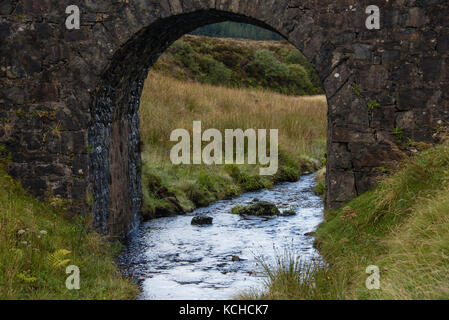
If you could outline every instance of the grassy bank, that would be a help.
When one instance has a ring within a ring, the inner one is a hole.
[[[157,72],[151,72],[144,89],[140,110],[143,147],[143,168],[144,214],[148,217],[179,211],[173,200],[177,200],[184,210],[191,210],[198,206],[204,206],[214,201],[235,196],[243,192],[269,187],[280,181],[296,181],[303,172],[317,169],[322,165],[325,149],[327,104],[324,96],[301,97],[287,96],[265,90],[239,89],[208,85],[190,81],[181,81],[161,75]],[[203,130],[214,127],[224,134],[224,129],[279,129],[279,141],[280,149],[279,170],[275,176],[259,176],[259,165],[224,165],[214,166],[198,165],[176,166],[172,165],[169,156],[173,144],[168,140],[173,129],[183,128],[191,132],[193,120],[201,120]]]
[[[401,169],[385,180],[374,190],[366,193],[355,199],[339,210],[327,212],[324,223],[318,228],[316,244],[329,266],[312,268],[297,261],[294,256],[288,254],[280,257],[277,266],[265,266],[269,277],[266,292],[245,295],[244,298],[289,299],[449,299],[449,144],[446,142],[405,161]],[[380,272],[380,290],[367,290],[365,283],[367,277],[366,268],[371,265],[379,266]]]
[[[135,285],[123,277],[114,264],[114,260],[120,249],[120,243],[111,243],[101,238],[98,234],[88,231],[87,222],[80,218],[75,220],[64,217],[61,199],[52,199],[47,205],[34,199],[25,192],[19,184],[6,174],[4,168],[0,164],[0,299],[133,299],[137,293],[137,289]],[[68,290],[65,285],[68,275],[65,271],[67,265],[77,265],[80,270],[80,290]]]

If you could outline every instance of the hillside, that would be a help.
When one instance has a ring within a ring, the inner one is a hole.
[[[212,38],[200,36],[186,35],[172,45],[159,59],[152,70],[179,80],[189,80],[207,84],[237,88],[268,89],[280,93],[290,95],[314,95],[323,93],[321,82],[313,67],[301,53],[286,41],[260,41],[236,39]]]
[[[279,35],[269,30],[254,26],[249,24],[226,21],[227,22],[218,23],[204,26],[190,33],[191,34],[195,35],[212,37],[229,38],[247,39],[256,40],[280,40],[283,38]]]

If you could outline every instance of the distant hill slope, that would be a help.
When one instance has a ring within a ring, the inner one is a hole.
[[[158,61],[152,69],[180,80],[190,80],[208,84],[240,88],[253,88],[268,89],[280,93],[290,95],[314,95],[323,93],[321,82],[313,67],[301,53],[286,41],[260,41],[224,38],[215,38],[187,35],[174,43]]]
[[[263,28],[258,27],[253,25],[228,21],[226,22],[218,23],[205,26],[198,29],[192,32],[191,34],[195,35],[212,37],[229,38],[235,38],[257,40],[280,40],[283,38],[278,34]]]

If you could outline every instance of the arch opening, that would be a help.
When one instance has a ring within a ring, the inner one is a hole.
[[[89,128],[89,145],[92,150],[90,154],[90,184],[95,201],[92,208],[92,214],[94,218],[94,227],[105,233],[116,235],[122,235],[134,227],[137,222],[142,205],[142,196],[141,173],[142,165],[141,154],[140,121],[138,111],[144,83],[152,66],[167,48],[183,35],[191,32],[203,26],[227,21],[240,22],[260,27],[276,33],[285,39],[279,32],[263,22],[249,17],[229,12],[214,10],[204,10],[175,16],[159,20],[134,35],[114,56],[108,68],[104,73],[91,103],[91,122]]]

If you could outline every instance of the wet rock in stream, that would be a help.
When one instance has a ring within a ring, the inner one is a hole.
[[[192,225],[211,225],[213,221],[213,218],[208,216],[202,216],[198,215],[193,218],[191,222]]]
[[[264,201],[259,201],[247,206],[237,206],[232,209],[232,213],[235,214],[243,215],[260,216],[273,216],[280,215],[280,212],[276,205],[270,202]]]

